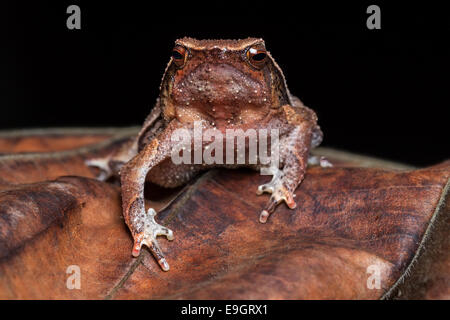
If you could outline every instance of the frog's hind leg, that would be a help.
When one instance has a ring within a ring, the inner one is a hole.
[[[312,130],[311,135],[311,145],[310,149],[314,149],[320,145],[323,139],[323,134],[321,129],[320,126],[316,125]],[[324,168],[327,167],[331,167],[333,166],[331,162],[323,156],[317,156],[309,155],[307,163],[308,163],[308,166],[317,165],[319,165]]]
[[[128,141],[121,146],[120,149],[116,150],[105,156],[100,158],[92,158],[85,161],[85,164],[89,167],[94,167],[99,169],[99,173],[96,177],[97,180],[104,181],[108,179],[113,176],[118,176],[119,172],[123,165],[127,162],[137,154],[137,143],[135,138]]]

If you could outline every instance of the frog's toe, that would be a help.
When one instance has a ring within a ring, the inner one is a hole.
[[[257,193],[257,195],[262,195],[264,193],[273,193],[274,187],[272,183],[269,183],[265,184],[258,186]]]
[[[147,215],[145,221],[143,221],[144,225],[144,231],[137,233],[134,237],[134,244],[132,252],[132,255],[136,257],[139,256],[142,246],[145,245],[149,248],[153,255],[156,259],[161,267],[164,271],[168,271],[170,269],[169,265],[166,260],[164,255],[161,250],[157,241],[157,236],[165,236],[169,240],[174,240],[173,231],[157,223],[154,218],[156,214],[154,209],[150,208],[147,212]]]
[[[109,162],[107,159],[99,158],[93,158],[95,159],[90,159],[85,161],[85,164],[89,167],[98,168],[99,172],[96,177],[97,180],[104,181],[111,177],[112,173],[109,166]]]
[[[333,165],[326,157],[322,156],[321,155],[319,162],[320,166],[324,168],[329,167],[333,167]]]
[[[282,171],[276,168],[272,168],[273,174],[272,180],[268,183],[259,186],[257,192],[258,196],[264,193],[270,193],[271,195],[270,199],[265,209],[261,212],[259,220],[261,223],[265,223],[270,215],[274,212],[276,207],[279,203],[283,201],[287,204],[290,209],[294,209],[296,206],[293,193],[290,189],[286,187],[286,177]]]
[[[308,164],[309,166],[313,166],[320,165],[320,167],[326,168],[327,167],[333,167],[333,165],[326,157],[322,156],[309,156],[308,160]]]
[[[277,205],[283,201],[285,202],[290,209],[294,209],[296,206],[293,193],[289,191],[286,187],[282,186],[278,188],[271,191],[272,194],[267,205],[266,205],[265,209],[261,212],[259,220],[262,223],[266,223],[270,215],[274,212]]]

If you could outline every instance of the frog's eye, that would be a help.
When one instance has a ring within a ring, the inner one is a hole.
[[[265,63],[267,56],[267,52],[264,46],[262,45],[256,45],[249,48],[248,49],[246,55],[247,53],[247,58],[250,64],[255,67],[259,68]]]
[[[176,45],[173,49],[172,54],[172,59],[176,66],[180,68],[183,67],[186,61],[188,53],[186,48],[180,45]]]

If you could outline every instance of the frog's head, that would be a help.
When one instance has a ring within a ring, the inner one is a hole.
[[[254,113],[267,113],[270,108],[276,108],[289,102],[289,96],[282,72],[265,47],[263,39],[250,38],[242,40],[198,40],[190,38],[184,38],[176,41],[161,86],[160,102],[164,109],[166,115],[175,115],[179,109],[185,110],[189,109],[212,119],[222,119],[231,118],[245,110],[250,110]]]

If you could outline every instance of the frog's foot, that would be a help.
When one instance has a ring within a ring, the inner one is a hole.
[[[333,165],[328,159],[323,156],[309,156],[308,161],[308,165],[319,165],[324,168],[327,167],[333,167]]]
[[[264,193],[264,192],[272,194],[267,205],[265,209],[261,212],[259,220],[261,223],[265,223],[270,215],[273,213],[276,207],[280,202],[284,201],[290,209],[294,209],[296,206],[294,199],[294,194],[287,188],[283,182],[283,173],[281,170],[277,170],[274,174],[272,181],[266,184],[261,185],[258,187],[257,194],[260,195]]]
[[[170,268],[160,248],[156,239],[160,235],[165,236],[169,240],[173,240],[174,238],[172,230],[160,225],[155,220],[156,211],[151,208],[147,210],[147,214],[142,222],[143,224],[143,231],[135,234],[134,237],[134,244],[132,254],[135,257],[139,256],[142,245],[146,245],[150,250],[158,262],[161,267],[164,271],[168,271]]]
[[[108,179],[108,178],[112,176],[112,172],[109,166],[109,159],[105,158],[93,158],[95,159],[90,159],[85,161],[85,164],[89,167],[94,167],[99,169],[99,173],[96,177],[97,180],[104,181]]]

